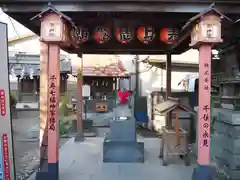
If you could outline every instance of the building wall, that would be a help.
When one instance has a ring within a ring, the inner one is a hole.
[[[40,54],[40,44],[39,37],[37,36],[32,36],[19,40],[11,42],[8,44],[9,48],[10,55],[15,52],[22,52],[32,54]],[[61,54],[68,54],[64,51],[61,51]]]
[[[166,88],[166,70],[154,67],[149,70],[148,71],[149,67],[146,67],[146,65],[142,63],[140,63],[139,71],[142,72],[140,75],[139,81],[140,93],[142,96],[148,96],[150,92],[155,91],[159,91]],[[179,87],[178,83],[187,76],[198,76],[198,72],[191,72],[179,70],[180,71],[173,71],[172,74],[172,81],[171,83],[173,92],[174,91],[184,91],[184,87],[180,85]],[[190,50],[180,55],[173,55],[172,57],[172,61],[174,62],[191,63],[196,63],[196,65],[199,61],[199,55],[197,50]],[[120,55],[121,59],[124,65],[128,72],[135,73],[135,68],[136,68],[133,55]],[[158,55],[154,56],[150,56],[150,59],[157,59],[162,61],[166,61],[166,56],[164,55]],[[129,84],[128,80],[121,80],[120,86],[122,87],[129,88]],[[131,83],[132,89],[135,89],[136,83],[136,78],[134,74],[132,77]],[[146,58],[146,55],[142,55],[141,57],[140,55],[140,60]]]

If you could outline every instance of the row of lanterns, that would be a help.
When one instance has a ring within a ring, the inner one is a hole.
[[[152,42],[155,38],[156,37],[156,33],[154,28],[150,26],[143,26],[137,29],[137,36],[138,40],[144,44],[148,44]],[[131,28],[123,27],[121,28],[117,28],[116,31],[116,39],[122,44],[127,44],[131,42],[134,38],[135,33],[134,32]],[[110,28],[102,27],[97,27],[94,32],[93,36],[94,40],[100,44],[103,44],[111,40],[112,36]],[[173,44],[176,39],[178,35],[178,31],[176,29],[172,28],[164,28],[160,30],[160,40],[166,43],[167,44]],[[89,39],[89,33],[88,29],[80,27],[77,27],[71,31],[71,35],[75,37],[73,38],[76,39],[78,44],[82,44],[88,41]]]

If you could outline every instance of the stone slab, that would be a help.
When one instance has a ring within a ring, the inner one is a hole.
[[[240,127],[240,111],[229,110],[223,109],[222,111],[218,113],[218,118],[217,118],[219,121],[227,123],[233,125],[239,125]]]
[[[136,123],[135,119],[131,117],[127,117],[123,119],[122,119],[119,117],[118,117],[115,119],[110,121],[110,130],[106,137],[107,140],[116,141],[131,141],[135,142],[136,140]]]
[[[223,149],[218,151],[214,154],[214,159],[215,159],[218,166],[219,167],[227,167],[229,169],[240,171],[240,155],[236,155],[231,153],[230,152]]]
[[[217,151],[220,149],[222,149],[229,152],[233,154],[240,155],[240,139],[230,138],[232,137],[227,136],[224,134],[215,133],[212,137],[212,144],[213,148]]]
[[[142,142],[128,142],[110,141],[105,141],[103,145],[103,162],[112,162],[110,163],[117,162],[133,163],[136,162],[144,162],[144,143]]]
[[[229,137],[237,139],[240,138],[240,126],[238,125],[233,125],[226,123],[218,121],[216,121],[214,126],[214,130],[218,133],[220,134],[224,134],[225,136],[229,136]]]

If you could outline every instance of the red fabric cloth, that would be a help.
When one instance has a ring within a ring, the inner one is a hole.
[[[124,92],[120,90],[118,93],[119,98],[120,100],[120,104],[126,104],[127,102],[127,100],[130,95],[131,94],[127,91]]]

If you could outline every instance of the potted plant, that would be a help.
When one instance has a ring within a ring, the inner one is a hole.
[[[13,108],[11,109],[16,108],[17,101],[15,96],[11,93],[10,94],[10,107]]]

